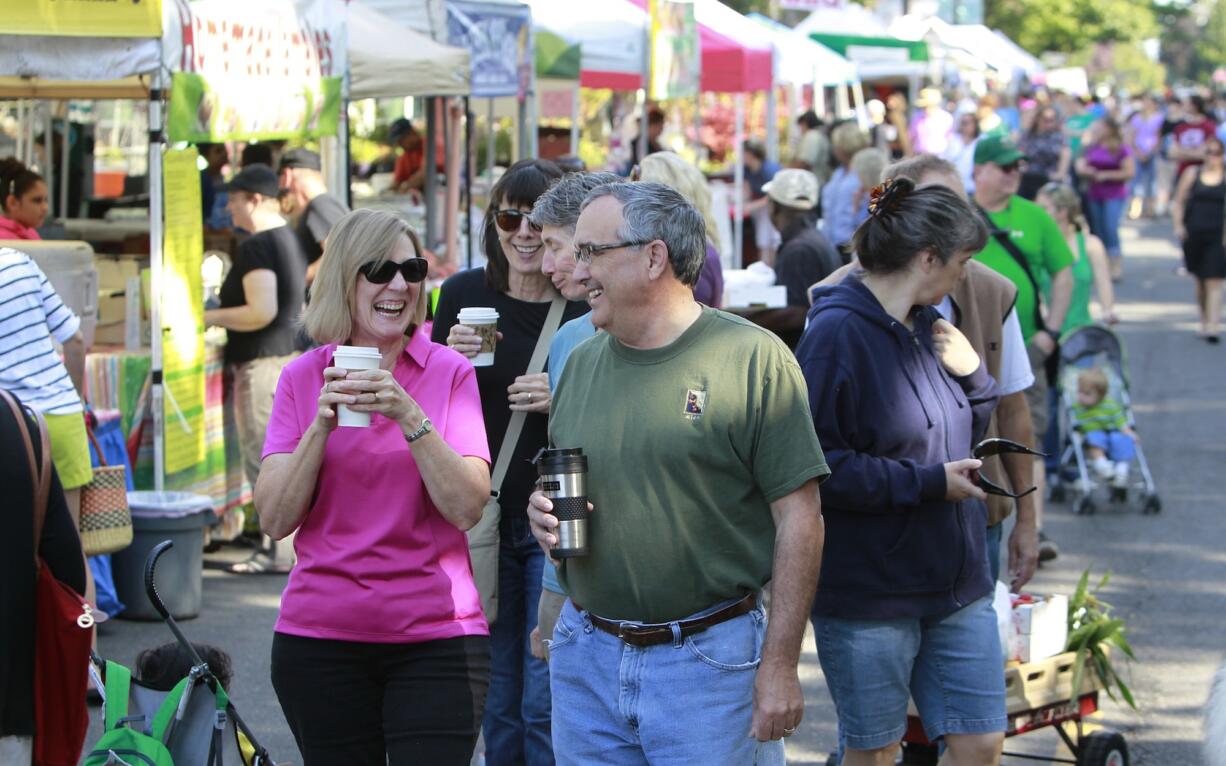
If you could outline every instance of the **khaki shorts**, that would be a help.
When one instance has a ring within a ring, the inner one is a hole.
[[[248,362],[231,365],[235,421],[246,477],[254,489],[258,475],[262,452],[276,388],[282,368],[297,357],[296,353],[291,355],[261,358]]]
[[[1035,382],[1030,388],[1026,389],[1025,394],[1026,399],[1032,421],[1035,445],[1042,445],[1047,431],[1049,416],[1049,407],[1047,399],[1048,383],[1047,385],[1046,357],[1043,352],[1031,343],[1026,347]]]
[[[73,490],[89,484],[93,477],[89,446],[83,413],[77,412],[63,415],[44,415],[47,426],[53,464],[58,474],[64,490]]]

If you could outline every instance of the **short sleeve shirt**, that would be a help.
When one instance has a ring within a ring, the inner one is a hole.
[[[277,313],[271,323],[262,329],[254,331],[227,330],[226,363],[240,363],[266,357],[289,355],[296,350],[296,323],[303,309],[307,262],[298,239],[287,225],[253,234],[241,244],[233,266],[223,282],[219,292],[220,303],[223,308],[236,307],[248,303],[242,279],[250,272],[264,269],[272,271],[276,278]]]
[[[81,321],[62,301],[39,266],[27,254],[8,248],[0,248],[0,386],[17,396],[24,404],[41,413],[57,415],[81,412],[83,408],[80,398],[52,342],[64,343],[78,331]]]
[[[311,638],[377,643],[413,643],[489,632],[473,580],[465,534],[444,518],[432,502],[399,424],[374,413],[368,428],[337,427],[328,437],[310,508],[295,537],[296,564],[282,598],[276,631]],[[433,342],[419,329],[395,364],[394,379],[419,403],[440,437],[460,455],[489,459],[474,369],[466,358]],[[325,367],[331,365],[334,344],[310,350],[284,368],[277,388],[262,456],[293,452],[314,420]]]
[[[995,226],[1008,232],[1011,240],[1026,258],[1032,273],[1042,289],[1050,280],[1053,275],[1072,265],[1074,258],[1064,237],[1055,221],[1039,205],[1014,195],[1005,208],[988,214]],[[1024,338],[1027,344],[1037,330],[1035,310],[1039,297],[1025,271],[994,236],[989,236],[986,247],[974,258],[1012,281],[1018,290],[1016,307]]]
[[[341,201],[325,193],[314,198],[307,206],[296,226],[296,233],[309,263],[314,263],[322,254],[323,243],[334,225],[349,212],[349,208]]]
[[[769,505],[813,479],[829,474],[809,413],[806,385],[795,357],[777,337],[739,317],[705,307],[698,320],[670,345],[655,349],[631,349],[605,332],[575,348],[566,364],[550,414],[550,442],[556,448],[582,447],[588,459],[588,495],[596,510],[589,520],[590,554],[564,561],[559,571],[562,584],[575,602],[605,618],[663,622],[683,618],[722,601],[760,589],[771,577],[775,529]]]

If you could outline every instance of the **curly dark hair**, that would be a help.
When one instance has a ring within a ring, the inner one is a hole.
[[[136,676],[142,685],[158,691],[171,691],[178,682],[189,674],[194,662],[184,647],[175,641],[153,648],[142,651],[135,662]],[[210,671],[224,689],[229,689],[233,674],[232,660],[226,652],[212,645],[192,643],[195,653],[208,664]]]

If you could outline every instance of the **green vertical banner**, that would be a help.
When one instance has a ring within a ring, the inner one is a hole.
[[[652,100],[665,100],[675,98],[696,96],[699,91],[701,68],[699,37],[693,2],[682,0],[649,0],[651,76],[648,97]]]
[[[202,277],[203,233],[199,172],[195,147],[177,151],[166,151],[163,162],[165,219],[160,303],[162,355],[164,376],[165,472],[172,474],[199,464],[205,458],[205,356]]]
[[[229,82],[217,84],[200,74],[176,72],[172,74],[171,95],[168,109],[167,132],[170,139],[177,142],[217,142],[319,137],[336,134],[339,126],[341,98],[341,77],[327,77],[288,83],[276,90],[238,87]]]

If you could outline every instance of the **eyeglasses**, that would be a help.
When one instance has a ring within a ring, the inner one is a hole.
[[[424,280],[428,272],[428,263],[425,258],[415,257],[399,263],[388,260],[377,266],[375,261],[368,262],[359,267],[359,271],[371,284],[385,284],[391,282],[398,271],[408,283],[418,283]]]
[[[584,263],[590,263],[594,256],[610,251],[623,248],[636,247],[641,247],[651,243],[655,240],[640,240],[638,241],[622,242],[596,245],[590,244],[584,244],[576,246],[575,251],[577,260]]]
[[[999,164],[998,166],[1003,173],[1010,174],[1016,172],[1022,167],[1022,160],[1017,160],[1007,164]]]
[[[1219,150],[1206,149],[1206,156],[1223,156],[1225,150],[1217,149]]]
[[[990,438],[982,441],[975,446],[972,452],[974,458],[981,460],[994,456],[1004,454],[1027,454],[1040,457],[1046,457],[1045,453],[1037,451],[1017,442],[1001,438]],[[974,482],[986,493],[1016,499],[1027,496],[1037,490],[1037,485],[1018,493],[1004,488],[988,479],[978,472],[974,473]]]
[[[506,232],[514,232],[519,229],[523,220],[527,219],[531,230],[535,232],[541,232],[541,227],[533,222],[528,216],[530,214],[514,209],[505,209],[495,211],[494,218],[497,227]]]

